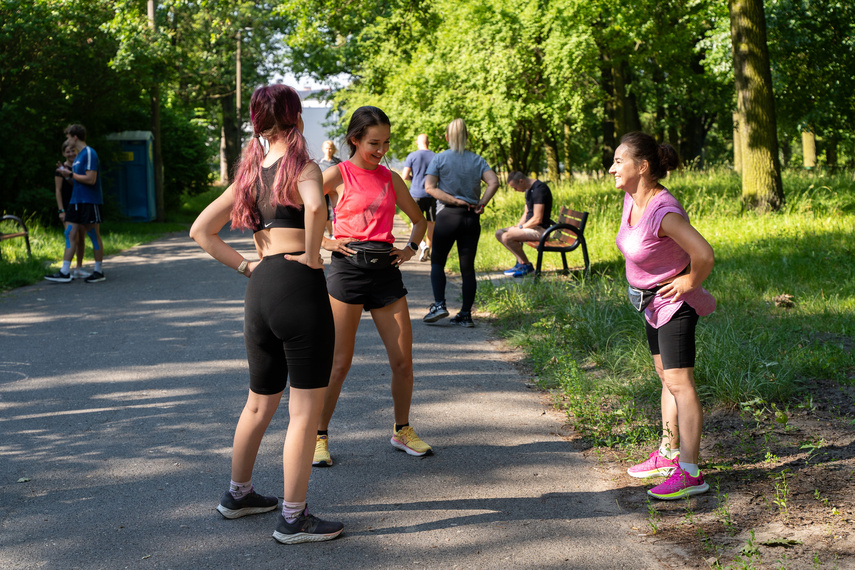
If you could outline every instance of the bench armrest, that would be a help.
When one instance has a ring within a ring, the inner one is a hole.
[[[546,242],[550,241],[550,237],[553,233],[564,230],[569,231],[576,235],[576,241],[583,237],[583,231],[573,225],[564,223],[557,223],[548,228],[541,237],[538,246],[539,248],[543,247]]]

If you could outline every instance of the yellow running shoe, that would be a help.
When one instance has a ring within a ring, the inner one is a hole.
[[[328,449],[328,435],[316,435],[316,446],[313,459],[313,466],[327,467],[332,466],[333,462]]]
[[[408,454],[415,456],[422,456],[432,454],[432,448],[418,437],[411,426],[408,425],[395,432],[393,427],[393,431],[394,435],[391,439],[391,444],[398,449],[404,451]]]

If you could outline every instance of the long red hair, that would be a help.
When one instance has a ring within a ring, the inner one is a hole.
[[[277,84],[260,87],[253,92],[250,105],[250,116],[253,127],[253,137],[244,149],[235,175],[234,190],[235,198],[231,216],[232,228],[253,229],[260,222],[256,205],[256,186],[261,183],[262,165],[266,152],[258,136],[264,136],[270,144],[284,140],[288,149],[280,161],[271,194],[274,205],[297,206],[297,184],[301,173],[310,160],[305,139],[297,127],[298,116],[302,111],[301,99],[294,89],[286,85]]]

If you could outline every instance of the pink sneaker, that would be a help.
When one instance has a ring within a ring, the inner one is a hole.
[[[631,476],[637,478],[647,478],[657,476],[666,476],[671,474],[674,470],[678,459],[669,459],[661,454],[658,449],[651,453],[648,459],[641,463],[630,467],[626,472]]]
[[[709,485],[705,483],[702,475],[699,470],[697,477],[693,477],[677,465],[672,475],[664,482],[647,491],[649,495],[662,500],[671,500],[680,499],[692,495],[703,493],[709,489]]]

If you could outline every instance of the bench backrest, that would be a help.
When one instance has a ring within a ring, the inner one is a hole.
[[[576,211],[566,207],[562,207],[558,218],[557,222],[573,226],[579,228],[583,233],[587,220],[588,214]],[[556,238],[556,241],[560,241],[572,245],[576,240],[576,235],[571,232],[559,231],[551,235]]]

